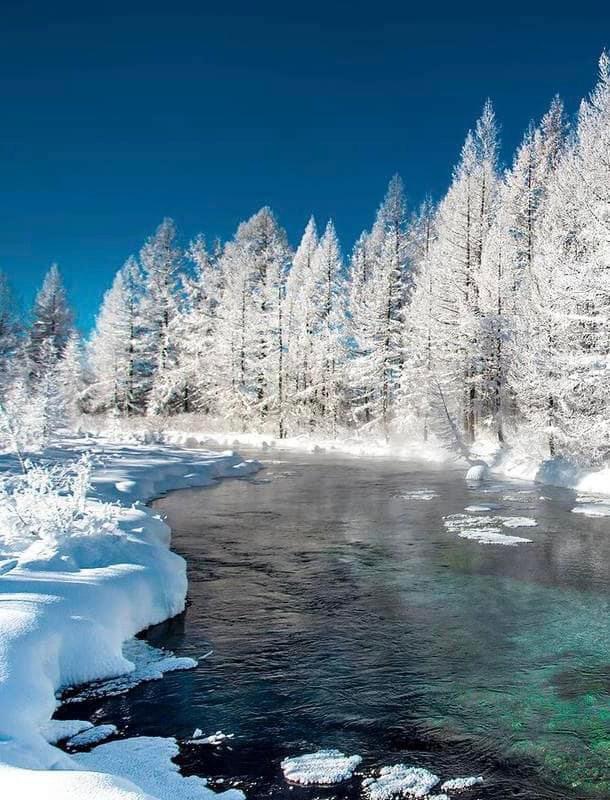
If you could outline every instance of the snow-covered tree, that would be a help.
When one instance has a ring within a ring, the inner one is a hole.
[[[179,387],[174,384],[177,344],[173,335],[173,322],[180,309],[179,280],[184,255],[176,243],[176,229],[173,221],[166,217],[140,251],[140,263],[143,271],[145,288],[139,309],[143,338],[143,357],[149,379],[148,410],[153,414],[178,409],[183,399]]]
[[[143,411],[144,394],[148,384],[148,377],[144,372],[145,365],[142,361],[143,338],[139,318],[139,311],[143,290],[143,278],[136,260],[131,256],[115,277],[112,286],[105,294],[88,349],[91,380],[88,392],[92,409],[96,411],[107,411],[128,416]]]
[[[0,400],[7,390],[19,369],[17,357],[21,347],[22,327],[16,308],[16,303],[8,279],[4,272],[0,271]]]
[[[223,289],[218,309],[217,359],[225,365],[219,389],[220,405],[230,419],[243,426],[253,419],[266,426],[273,426],[281,437],[285,431],[285,316],[284,312],[286,271],[290,260],[290,252],[285,233],[279,226],[271,210],[265,207],[239,226],[234,239],[226,245],[221,260],[223,279]]]
[[[394,176],[390,182],[387,193],[379,209],[371,232],[360,238],[353,254],[350,287],[350,331],[354,344],[354,352],[350,367],[353,396],[358,408],[358,413],[367,421],[372,420],[380,423],[387,437],[399,385],[403,354],[403,315],[410,283],[408,271],[408,248],[405,198],[400,176]]]
[[[49,366],[48,355],[53,352],[56,358],[61,356],[73,329],[73,314],[68,304],[65,291],[57,264],[53,264],[45,276],[42,286],[36,297],[32,313],[32,323],[29,331],[28,346],[28,355],[33,375],[38,377],[44,374]]]
[[[312,418],[313,386],[313,335],[316,316],[318,310],[316,306],[317,294],[313,265],[318,243],[318,237],[315,220],[311,217],[306,227],[298,247],[294,255],[286,283],[286,381],[285,390],[290,421],[297,429],[303,425],[310,425]]]
[[[312,262],[315,313],[312,331],[312,415],[309,427],[321,427],[335,434],[346,400],[347,327],[345,279],[341,250],[333,222],[329,221],[316,249]]]

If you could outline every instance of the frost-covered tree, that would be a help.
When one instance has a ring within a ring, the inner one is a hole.
[[[351,382],[358,412],[367,421],[379,422],[387,437],[399,385],[403,356],[403,338],[404,310],[410,283],[408,271],[408,249],[405,199],[402,182],[399,176],[394,176],[390,182],[385,198],[379,209],[371,232],[360,237],[353,255],[350,286],[350,332],[355,346],[350,366]]]
[[[549,186],[527,288],[529,318],[517,357],[512,382],[522,416],[537,430],[545,433],[550,455],[558,454],[589,461],[601,461],[610,451],[610,424],[607,412],[610,381],[608,367],[610,332],[610,158],[610,61],[606,53],[601,56],[599,81],[591,96],[581,104],[574,140],[560,159]]]
[[[173,334],[174,329],[172,324],[180,309],[179,280],[184,255],[176,242],[176,229],[173,221],[166,217],[153,235],[149,238],[140,251],[140,262],[144,276],[144,291],[139,310],[143,339],[143,359],[149,382],[147,405],[149,412],[156,413],[175,410],[181,404],[180,388],[173,383],[177,354],[177,343]]]
[[[294,255],[286,283],[285,325],[286,333],[286,381],[285,390],[289,420],[297,429],[304,424],[310,426],[312,418],[313,388],[313,349],[314,341],[313,337],[315,321],[318,310],[316,306],[317,298],[317,290],[314,271],[314,258],[319,243],[315,220],[311,217],[306,227],[298,247]]]
[[[498,186],[497,164],[498,138],[494,112],[488,101],[473,131],[468,134],[448,192],[440,204],[435,225],[436,235],[428,256],[427,266],[432,284],[434,323],[431,333],[432,367],[437,393],[455,426],[469,444],[474,440],[477,422],[481,407],[481,396],[485,393],[482,363],[481,304],[483,259],[496,209]],[[429,292],[425,281],[416,283],[418,292]]]
[[[22,325],[16,310],[16,303],[8,279],[4,272],[0,271],[0,400],[7,390],[11,383],[15,378],[20,366],[17,362],[17,356],[22,346]]]
[[[251,420],[258,420],[262,425],[274,427],[281,437],[285,431],[285,287],[286,270],[290,261],[290,252],[285,233],[280,227],[270,209],[265,207],[248,220],[240,225],[233,240],[226,245],[221,260],[223,279],[223,289],[218,308],[218,346],[216,358],[225,365],[219,389],[220,406],[225,409],[229,418],[244,426]]]
[[[32,372],[34,376],[38,377],[44,374],[49,366],[48,355],[53,352],[56,358],[61,356],[73,329],[73,315],[67,301],[66,294],[58,267],[54,263],[45,276],[42,286],[36,297],[32,313],[32,320],[28,340],[28,355]]]
[[[340,246],[333,222],[329,221],[316,249],[312,261],[315,315],[313,320],[312,339],[312,415],[309,427],[320,427],[335,434],[346,402],[347,332],[346,298],[344,269]]]
[[[142,363],[143,340],[139,312],[143,289],[143,279],[136,258],[130,257],[115,277],[112,286],[105,294],[88,348],[91,382],[87,391],[93,411],[109,411],[116,414],[129,415],[143,411],[144,392],[148,386],[148,376],[144,371],[146,364]]]
[[[77,331],[73,330],[57,363],[57,379],[65,421],[69,426],[74,427],[82,409],[84,385],[83,362],[83,349],[81,337]]]

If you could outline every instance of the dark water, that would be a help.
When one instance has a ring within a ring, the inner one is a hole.
[[[183,746],[180,762],[184,772],[235,781],[251,797],[304,798],[357,796],[359,780],[328,790],[288,788],[278,767],[281,758],[331,746],[364,756],[363,771],[399,762],[428,767],[443,778],[483,773],[487,783],[469,796],[480,798],[610,798],[610,521],[571,514],[575,494],[564,490],[495,481],[468,488],[462,472],[395,462],[285,456],[250,481],[226,481],[213,488],[175,492],[154,504],[174,529],[173,547],[189,560],[189,606],[184,616],[150,632],[151,642],[194,657],[214,651],[196,670],[166,675],[165,680],[140,686],[128,695],[68,708],[70,717],[86,714],[119,724],[123,733],[188,737],[195,728],[236,734],[229,747]],[[539,527],[503,531],[534,540],[512,548],[463,540],[443,526],[443,515],[460,513],[470,504],[492,502],[502,507],[495,514],[535,517]],[[436,495],[426,500],[409,493],[425,489]]]

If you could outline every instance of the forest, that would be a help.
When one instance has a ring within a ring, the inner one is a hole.
[[[610,451],[610,57],[600,57],[598,82],[572,121],[557,96],[541,119],[528,127],[509,167],[500,164],[498,123],[489,100],[465,140],[445,196],[411,209],[400,176],[394,176],[371,224],[346,256],[331,220],[319,227],[312,216],[294,250],[273,211],[266,206],[240,224],[231,241],[207,241],[202,233],[183,247],[173,220],[165,218],[136,255],[129,255],[104,297],[92,333],[85,339],[77,330],[58,267],[50,267],[27,320],[18,315],[6,275],[0,276],[0,390],[4,437],[14,437],[25,450],[43,447],[57,431],[86,426],[87,415],[153,418],[163,425],[177,415],[198,415],[210,429],[268,432],[278,438],[311,433],[341,438],[347,432],[417,441],[435,438],[466,449],[483,435],[501,444],[522,441],[546,454],[585,464],[603,463]]]

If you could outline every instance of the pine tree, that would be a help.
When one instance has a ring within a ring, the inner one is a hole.
[[[115,277],[112,286],[105,295],[88,348],[89,362],[92,374],[88,394],[93,410],[127,415],[142,412],[145,391],[149,384],[148,378],[144,371],[146,365],[142,363],[143,336],[140,324],[139,311],[143,289],[143,278],[135,258],[130,257]]]
[[[181,400],[179,388],[172,382],[177,353],[177,344],[173,335],[173,322],[179,311],[180,303],[179,292],[179,280],[183,255],[176,242],[176,229],[173,220],[166,217],[140,250],[140,263],[143,271],[145,288],[139,311],[143,334],[144,356],[149,383],[149,390],[147,394],[147,411],[152,414],[175,411],[180,405]]]
[[[19,368],[17,357],[21,347],[22,327],[16,311],[16,304],[7,278],[4,272],[0,271],[0,400],[6,392],[11,383],[15,378]]]
[[[386,196],[378,211],[371,233],[360,239],[353,255],[350,291],[350,305],[351,333],[356,347],[350,368],[355,396],[359,398],[358,404],[366,419],[380,422],[387,438],[389,427],[400,381],[403,355],[403,316],[410,285],[408,271],[406,213],[402,180],[395,175],[390,182]]]
[[[48,355],[53,352],[55,360],[61,356],[73,329],[73,315],[68,305],[65,291],[57,265],[53,264],[46,275],[41,288],[36,297],[32,314],[32,322],[29,333],[28,342],[28,355],[33,376],[37,378],[45,374],[49,366]]]

